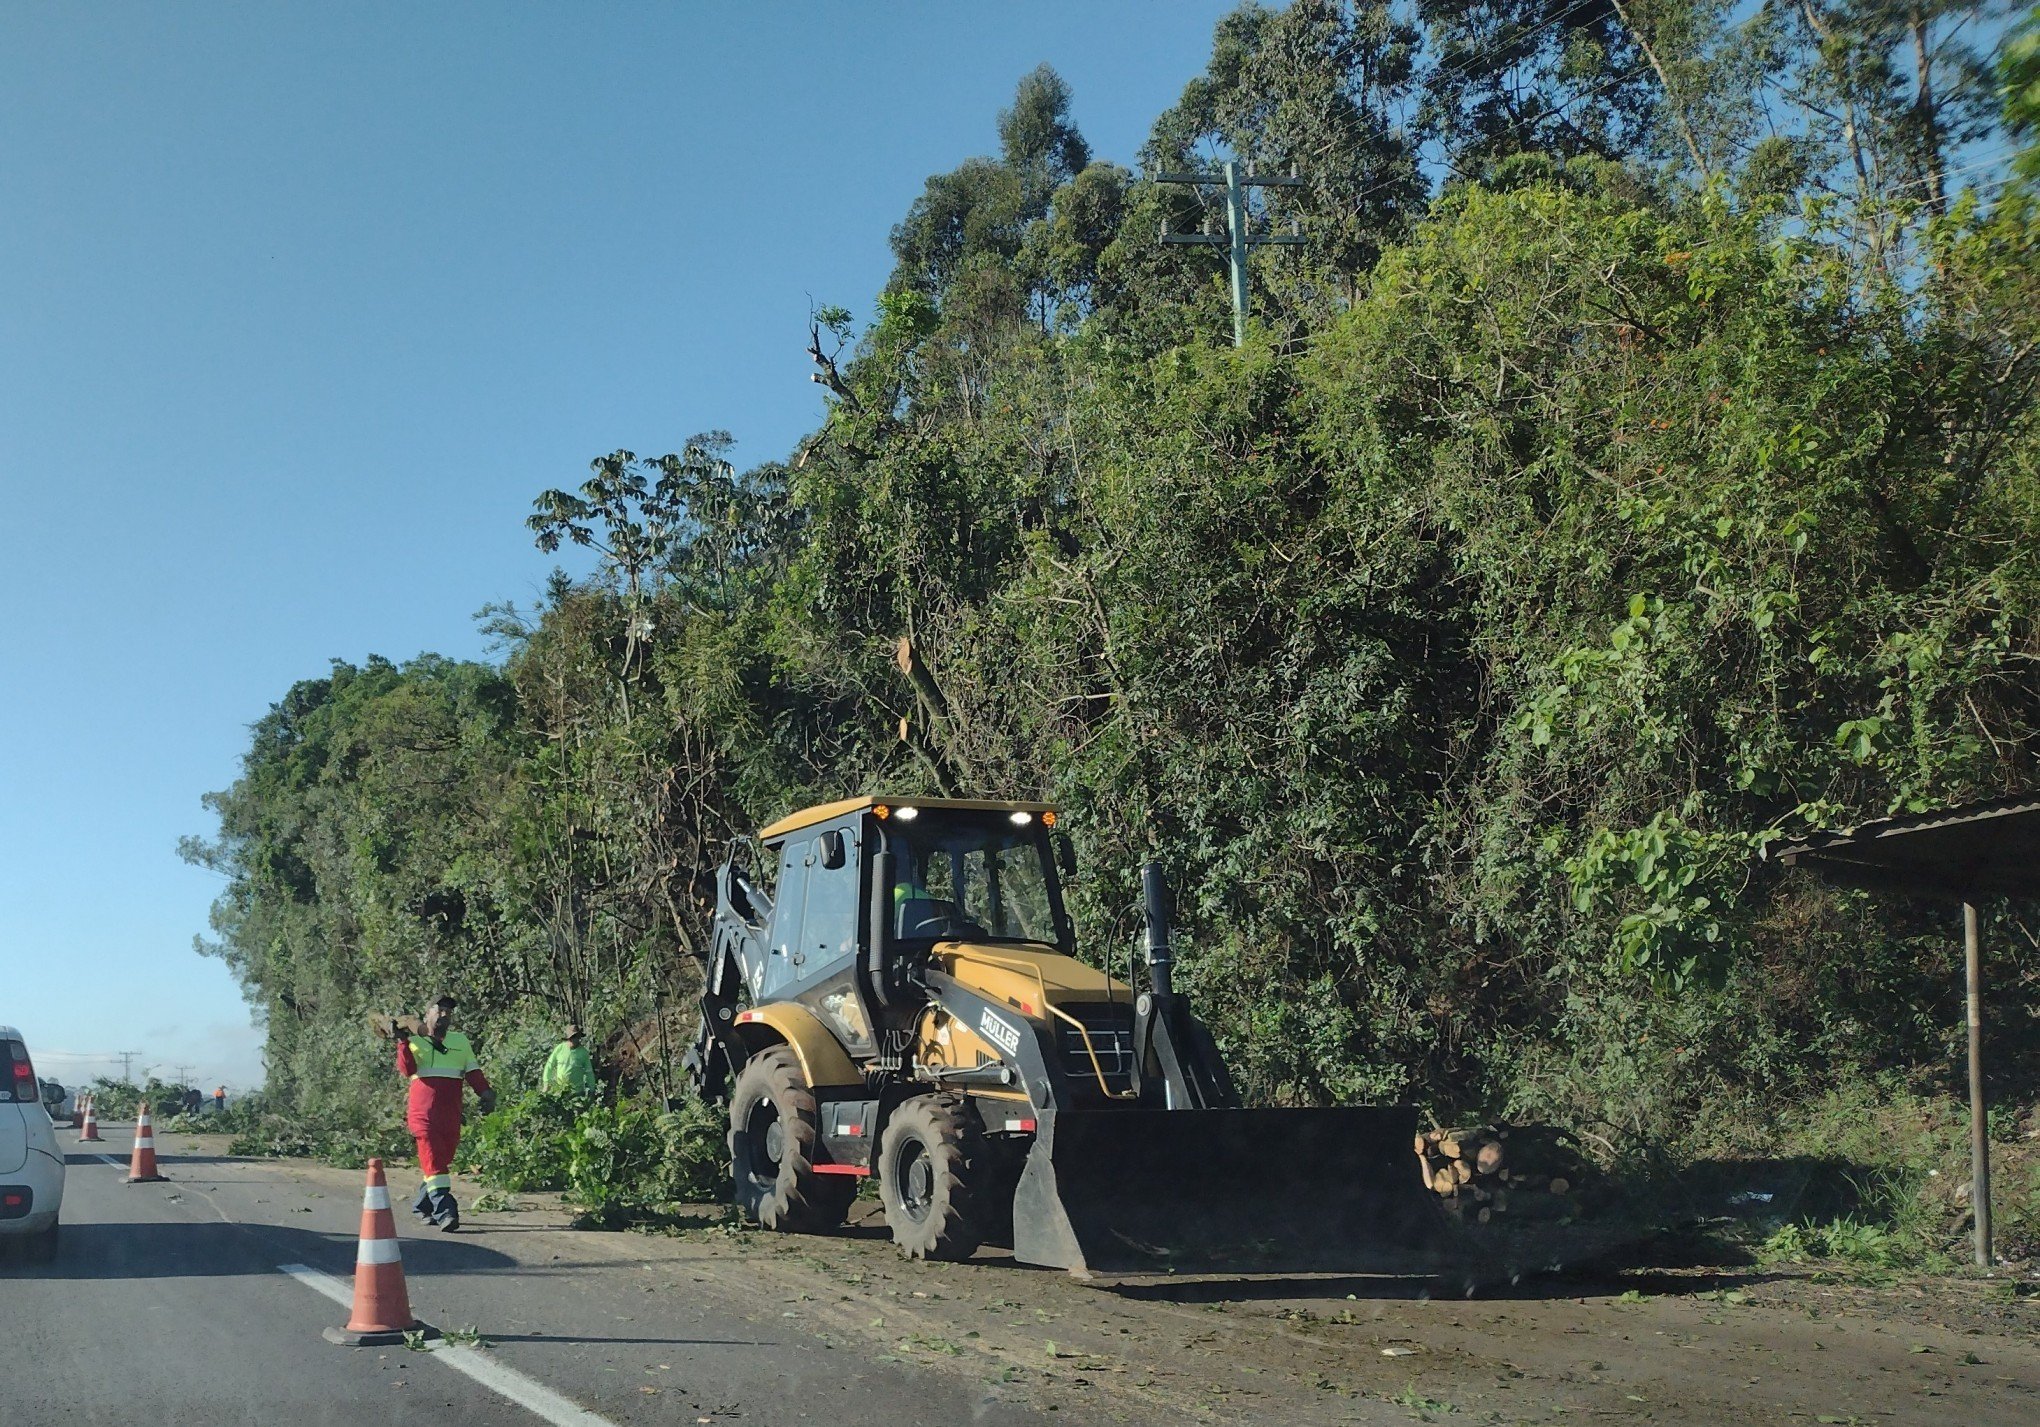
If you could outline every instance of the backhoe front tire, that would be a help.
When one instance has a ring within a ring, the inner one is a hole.
[[[745,1214],[764,1228],[784,1232],[822,1233],[839,1226],[856,1192],[855,1178],[816,1173],[813,1156],[819,1135],[816,1101],[793,1051],[776,1045],[747,1058],[731,1094],[729,1138],[735,1201]]]
[[[957,1096],[923,1095],[903,1102],[888,1119],[880,1148],[880,1189],[886,1221],[903,1256],[910,1259],[961,1260],[971,1257],[983,1240],[980,1199],[989,1167],[981,1130],[973,1110]]]

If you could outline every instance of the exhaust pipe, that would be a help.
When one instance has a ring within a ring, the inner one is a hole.
[[[1160,863],[1150,861],[1143,864],[1142,878],[1145,897],[1146,953],[1151,979],[1152,994],[1159,1005],[1166,1005],[1173,997],[1173,958],[1168,939],[1168,923],[1167,892]]]
[[[1146,922],[1146,950],[1152,988],[1137,998],[1134,1024],[1135,1082],[1145,1103],[1154,1104],[1151,1087],[1160,1088],[1160,1106],[1169,1110],[1208,1109],[1237,1105],[1237,1098],[1209,1032],[1189,1014],[1188,1006],[1173,988],[1173,953],[1169,943],[1167,891],[1160,864],[1148,861],[1142,869]]]

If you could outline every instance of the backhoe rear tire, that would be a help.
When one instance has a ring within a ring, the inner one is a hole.
[[[766,1229],[788,1232],[821,1233],[839,1226],[856,1192],[855,1177],[818,1174],[813,1166],[818,1127],[816,1101],[793,1051],[777,1045],[747,1058],[731,1094],[729,1138],[735,1201],[745,1214]]]
[[[983,1240],[980,1199],[989,1168],[982,1133],[974,1111],[960,1097],[925,1094],[903,1102],[888,1119],[880,1148],[880,1191],[887,1223],[903,1256],[910,1259],[960,1260],[970,1258]]]

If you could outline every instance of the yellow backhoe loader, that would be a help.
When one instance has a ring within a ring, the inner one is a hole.
[[[764,1228],[822,1233],[841,1223],[861,1179],[875,1178],[894,1240],[909,1258],[965,1259],[986,1242],[1007,1243],[1025,1263],[1115,1275],[1215,1270],[1380,1272],[1413,1268],[1441,1225],[1436,1203],[1409,1165],[1417,1115],[1410,1108],[1243,1109],[1209,1034],[1174,988],[1161,870],[1146,867],[1148,990],[1141,991],[1078,960],[1060,886],[1073,861],[1053,808],[1035,803],[864,797],[812,807],[761,830],[754,853],[733,852],[718,873],[718,905],[690,1071],[704,1097],[727,1106],[735,1201]]]

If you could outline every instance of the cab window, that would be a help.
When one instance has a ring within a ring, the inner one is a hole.
[[[854,829],[836,829],[843,842],[842,864],[833,868],[826,866],[820,836],[810,842],[810,864],[807,868],[806,902],[799,945],[806,959],[797,965],[797,980],[813,976],[829,964],[855,953],[858,919],[860,854]]]
[[[804,951],[804,916],[809,875],[815,860],[813,838],[790,839],[781,849],[773,906],[772,937],[759,985],[753,988],[755,998],[771,999],[798,977],[794,954]]]
[[[894,819],[894,934],[904,938],[983,938],[1063,945],[1068,935],[1042,835],[1032,821],[1016,822],[1011,814],[926,810],[910,820]]]

